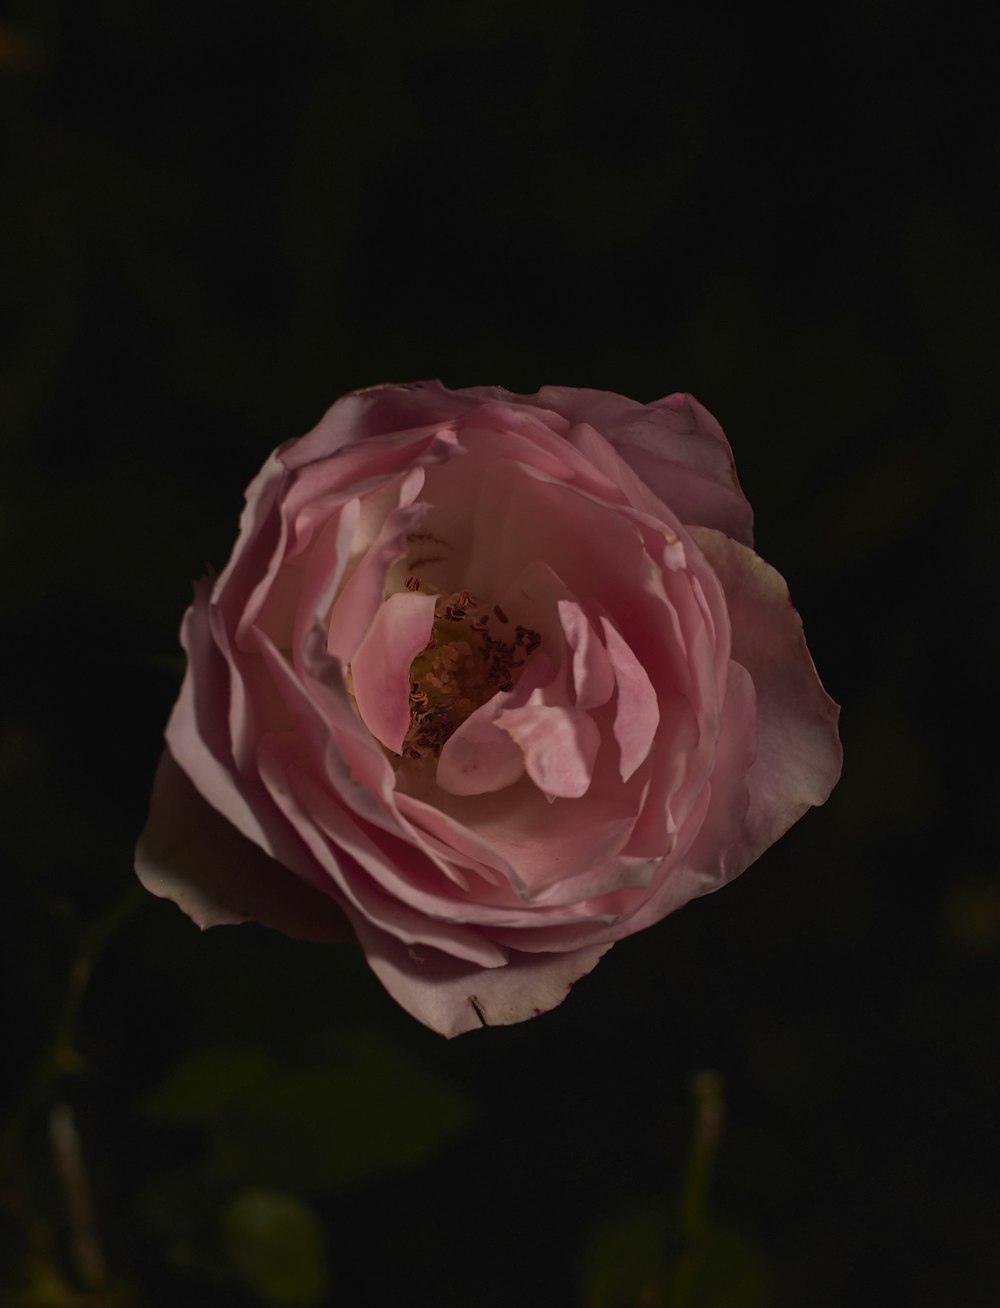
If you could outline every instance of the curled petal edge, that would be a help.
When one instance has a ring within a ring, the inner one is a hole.
[[[722,585],[732,626],[732,659],[748,671],[756,693],[758,750],[747,776],[749,803],[742,835],[729,854],[730,876],[750,865],[810,808],[824,804],[841,775],[843,751],[838,732],[839,707],[822,686],[806,643],[802,623],[780,574],[750,549],[721,533],[707,528],[694,528],[690,532]]]
[[[164,749],[155,777],[149,817],[136,848],[135,867],[142,885],[155,896],[171,900],[201,928],[257,921],[294,938],[317,943],[336,943],[355,939],[349,923],[338,904],[271,858],[206,801],[169,751]]]
[[[498,968],[480,969],[432,949],[412,949],[352,915],[354,928],[372,970],[389,994],[407,1011],[429,1028],[449,1038],[486,1026],[513,1025],[552,1010],[564,1000],[575,982],[592,970],[611,946],[608,942],[558,954],[524,954],[512,949],[508,964]]]

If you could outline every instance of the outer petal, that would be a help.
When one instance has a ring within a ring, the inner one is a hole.
[[[719,422],[692,396],[680,392],[646,405],[612,392],[546,385],[535,395],[513,395],[498,388],[475,388],[458,393],[464,397],[503,398],[539,408],[566,418],[572,424],[589,424],[602,434],[655,495],[669,506],[683,523],[707,526],[723,531],[748,545],[752,544],[752,510],[739,485],[731,449]]]
[[[156,896],[171,899],[201,928],[256,920],[296,938],[322,943],[352,940],[350,925],[336,902],[311,887],[268,856],[206,802],[166,749],[156,773],[148,822],[137,844],[135,868],[145,888]]]
[[[553,1009],[564,999],[575,982],[592,970],[611,945],[603,944],[560,954],[512,954],[506,966],[490,969],[477,969],[433,950],[409,948],[357,918],[353,923],[372,970],[392,997],[424,1024],[448,1038],[484,1026],[515,1024]]]
[[[842,765],[842,749],[837,730],[839,709],[823,688],[806,645],[801,622],[781,576],[752,551],[716,531],[702,529],[691,532],[722,584],[729,610],[732,632],[732,657],[749,672],[756,692],[758,753],[748,775],[749,805],[741,838],[728,855],[729,876],[749,865],[811,806],[824,803],[839,778]]]
[[[288,442],[279,452],[286,466],[299,467],[316,460],[327,458],[348,445],[376,437],[422,427],[445,426],[461,413],[477,406],[476,402],[446,388],[438,381],[422,381],[411,383],[378,385],[347,394],[336,401],[306,436]]]
[[[749,546],[752,542],[753,513],[739,483],[731,450],[719,422],[692,396],[678,393],[646,406],[640,414],[619,424],[609,425],[603,433],[650,489],[674,511],[684,524],[707,526],[721,530]]]

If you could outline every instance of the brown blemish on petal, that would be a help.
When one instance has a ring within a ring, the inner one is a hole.
[[[475,995],[469,995],[469,1002],[483,1027],[489,1026],[485,1013],[479,1001]]]
[[[451,548],[450,543],[445,540],[428,531],[417,531],[406,534],[407,541],[416,541],[427,542],[443,546],[449,549]]]

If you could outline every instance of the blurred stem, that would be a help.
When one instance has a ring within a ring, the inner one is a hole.
[[[724,1085],[720,1075],[712,1070],[696,1073],[692,1080],[695,1120],[691,1144],[679,1199],[678,1214],[683,1251],[678,1260],[671,1294],[668,1300],[670,1308],[688,1308],[694,1301],[708,1227],[708,1198],[717,1153],[723,1130],[725,1115]]]
[[[81,1070],[83,1062],[76,1048],[76,1025],[94,966],[108,941],[137,907],[148,900],[147,892],[136,882],[84,931],[70,969],[65,996],[49,1042],[34,1067],[0,1137],[0,1179],[6,1175],[14,1160],[18,1142],[30,1118],[45,1104],[62,1075]]]
[[[108,1283],[108,1274],[100,1242],[91,1189],[83,1157],[81,1141],[72,1110],[67,1103],[61,1102],[53,1106],[49,1116],[49,1133],[56,1170],[63,1189],[75,1263],[80,1282],[86,1289],[104,1289]]]

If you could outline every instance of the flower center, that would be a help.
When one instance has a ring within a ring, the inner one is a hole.
[[[404,740],[403,757],[414,760],[439,756],[444,743],[472,712],[499,691],[510,691],[516,685],[527,659],[542,641],[538,631],[514,624],[497,604],[490,609],[465,591],[441,597],[435,602],[435,617],[429,643],[410,665],[410,728]],[[420,589],[418,578],[411,577],[407,583],[409,589]]]

